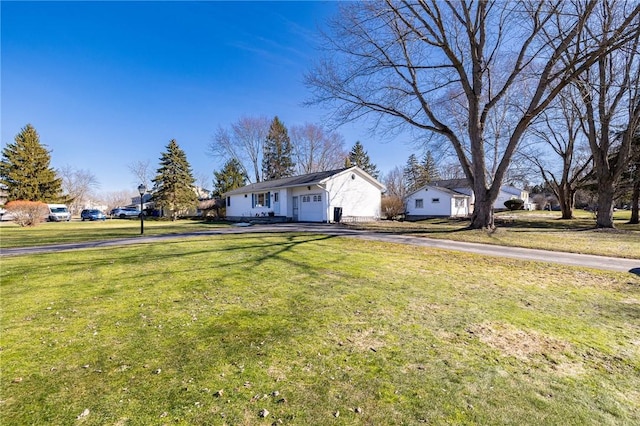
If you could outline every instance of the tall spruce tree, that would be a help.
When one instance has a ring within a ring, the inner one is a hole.
[[[428,150],[425,155],[425,157],[421,165],[423,173],[423,185],[435,181],[440,180],[440,175],[437,164],[430,150]]]
[[[40,142],[38,133],[31,124],[27,124],[15,138],[15,143],[9,144],[3,149],[0,164],[0,182],[8,187],[8,201],[15,200],[50,202],[66,201],[62,193],[62,179],[58,177],[56,171],[50,167],[50,152]]]
[[[166,147],[166,152],[162,153],[160,160],[160,167],[157,171],[157,175],[153,180],[156,189],[152,199],[158,207],[169,210],[172,220],[176,220],[179,214],[184,213],[189,209],[197,206],[198,199],[194,187],[195,180],[193,177],[191,168],[187,160],[185,152],[179,146],[173,138]]]
[[[376,179],[378,178],[379,172],[376,165],[372,163],[367,152],[365,151],[363,146],[360,141],[357,141],[351,150],[349,154],[348,160],[352,166],[357,166],[362,169]]]
[[[263,181],[293,176],[295,164],[292,159],[293,149],[287,130],[283,124],[276,115],[270,126],[268,134],[263,147]]]
[[[215,197],[219,197],[227,192],[245,185],[248,179],[246,174],[243,170],[243,168],[239,161],[235,159],[231,159],[226,162],[220,172],[214,172],[214,190],[213,192]]]
[[[412,192],[422,186],[420,183],[421,181],[422,170],[420,165],[415,154],[411,154],[408,159],[405,167],[403,171],[404,179],[406,183],[408,192]]]

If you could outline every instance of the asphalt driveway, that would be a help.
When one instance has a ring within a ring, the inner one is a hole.
[[[510,258],[532,261],[556,263],[574,266],[621,272],[629,272],[640,276],[640,260],[549,251],[454,241],[375,232],[371,231],[350,229],[340,225],[330,224],[289,223],[285,224],[257,225],[243,227],[237,226],[221,229],[188,233],[156,236],[141,236],[124,239],[85,242],[20,248],[0,249],[0,257],[96,248],[112,247],[146,243],[181,238],[243,233],[261,233],[306,232],[410,245],[448,250],[468,252],[490,256]]]

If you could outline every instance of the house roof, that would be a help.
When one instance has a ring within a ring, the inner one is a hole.
[[[347,171],[356,171],[381,188],[385,187],[364,171],[356,166],[353,167],[319,172],[296,176],[253,183],[237,189],[228,192],[224,194],[225,196],[248,193],[261,192],[277,189],[287,188],[301,186],[317,185],[323,183],[330,178]]]
[[[449,188],[436,185],[435,186],[433,182],[423,186],[408,194],[406,197],[408,197],[426,188],[431,188],[442,192],[450,195],[454,197],[470,197],[469,195]]]
[[[431,182],[427,185],[438,187],[449,189],[462,188],[471,188],[470,181],[466,178],[462,178],[460,179],[456,179],[440,180]]]

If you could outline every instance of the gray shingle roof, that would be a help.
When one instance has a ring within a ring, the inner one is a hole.
[[[348,169],[349,168],[343,168],[341,169],[312,173],[304,175],[290,177],[254,183],[245,186],[228,192],[223,195],[227,196],[231,195],[256,192],[289,187],[315,185],[330,177],[340,173]]]

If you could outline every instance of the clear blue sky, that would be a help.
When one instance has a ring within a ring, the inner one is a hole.
[[[169,140],[175,138],[186,154],[195,174],[211,174],[223,164],[208,154],[208,146],[218,126],[227,127],[243,115],[272,117],[278,115],[287,127],[307,122],[322,123],[330,111],[301,106],[310,96],[303,83],[303,76],[317,56],[317,31],[338,8],[335,2],[14,2],[1,1],[1,141],[4,148],[27,123],[32,123],[51,152],[53,167],[70,166],[91,171],[99,181],[99,191],[134,190],[138,183],[126,166],[132,162],[149,160],[154,171]],[[400,139],[391,142],[370,132],[365,122],[349,124],[338,129],[345,137],[348,149],[359,139],[376,165],[384,172],[405,163],[412,149]]]

